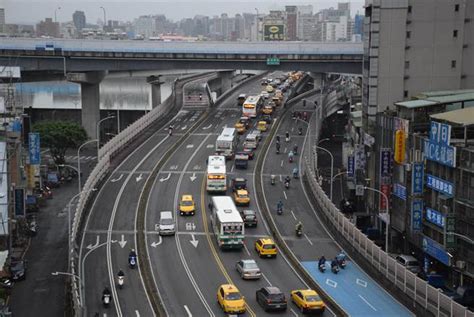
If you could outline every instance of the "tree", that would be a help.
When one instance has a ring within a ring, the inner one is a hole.
[[[59,165],[65,163],[64,157],[67,149],[74,149],[78,147],[87,140],[87,134],[83,127],[74,122],[66,121],[42,121],[33,125],[33,131],[39,133],[41,145],[49,148],[50,152],[55,163]]]

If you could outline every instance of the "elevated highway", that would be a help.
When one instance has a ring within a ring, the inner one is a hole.
[[[360,74],[362,70],[363,43],[280,42],[172,42],[138,41],[88,40],[47,39],[17,39],[5,38],[0,43],[0,65],[20,66],[23,72],[41,71],[46,72],[127,71],[140,70],[207,69],[303,70],[307,71]],[[274,58],[273,63],[267,63],[267,58]]]

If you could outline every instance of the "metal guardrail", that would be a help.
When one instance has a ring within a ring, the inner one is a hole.
[[[455,316],[474,317],[474,313],[458,303],[408,270],[391,257],[365,235],[352,223],[348,220],[332,202],[318,183],[317,172],[317,159],[311,145],[316,144],[319,138],[319,130],[323,119],[312,115],[309,127],[310,131],[316,131],[316,136],[313,143],[304,150],[304,160],[302,166],[302,174],[306,183],[311,190],[327,225],[332,232],[338,234],[338,241],[352,250],[363,263],[359,263],[373,271],[378,281],[405,296],[404,300],[405,306],[409,306],[417,311],[438,316]],[[326,105],[332,112],[338,105],[338,95],[331,93],[326,100],[330,103]]]

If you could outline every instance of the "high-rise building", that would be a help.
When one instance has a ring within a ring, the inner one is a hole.
[[[135,20],[135,33],[136,35],[140,35],[146,38],[152,37],[156,35],[156,22],[155,17],[151,16],[141,16]]]
[[[297,7],[297,40],[308,41],[317,40],[318,35],[317,30],[316,20],[313,14],[313,9],[312,5],[302,5]]]
[[[5,32],[5,10],[4,8],[0,8],[0,33]]]
[[[251,41],[257,41],[256,15],[251,13],[243,13],[244,33],[243,39]]]
[[[81,31],[82,29],[86,27],[86,17],[84,12],[82,11],[75,11],[73,14],[73,22],[75,27],[77,31]]]
[[[48,36],[58,38],[60,35],[60,29],[59,24],[58,22],[54,22],[53,23],[52,18],[47,18],[43,21],[39,22],[36,26],[36,33],[38,37],[44,36]]]
[[[395,102],[410,99],[414,94],[425,91],[463,89],[474,87],[474,3],[469,1],[421,0],[402,0],[398,1],[386,0],[366,0],[365,5],[363,91],[363,124],[367,132],[373,131],[377,113],[393,107]]]
[[[356,14],[354,18],[354,25],[353,34],[357,34],[361,36],[363,35],[363,28],[364,20],[364,16],[360,14]]]
[[[297,40],[297,27],[298,13],[297,6],[285,6],[286,15],[287,19],[287,32],[286,37],[287,35],[287,40],[293,41]]]

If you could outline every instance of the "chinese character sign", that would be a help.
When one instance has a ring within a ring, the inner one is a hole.
[[[434,224],[439,227],[444,228],[445,226],[445,216],[441,213],[440,212],[428,207],[426,207],[426,212],[425,216],[426,220]]]
[[[380,171],[381,177],[388,176],[391,174],[391,150],[387,148],[383,148],[380,152]]]
[[[423,192],[424,178],[424,163],[422,162],[415,162],[414,164],[413,162],[412,177],[412,194],[422,194]]]
[[[29,133],[29,156],[30,164],[33,165],[39,165],[40,163],[40,134],[38,133]]]
[[[406,139],[404,131],[400,130],[397,130],[395,134],[395,144],[394,161],[398,163],[398,164],[402,164],[404,162],[405,158],[405,145]]]
[[[445,180],[442,179],[434,176],[430,174],[427,174],[427,187],[431,188],[447,196],[452,197],[454,194],[454,184]]]
[[[264,41],[281,41],[285,39],[284,36],[285,35],[284,30],[284,25],[282,24],[274,24],[270,25],[264,25]]]
[[[348,168],[347,169],[348,177],[354,177],[355,173],[355,166],[354,157],[355,156],[352,155],[348,156],[348,165],[347,163]]]
[[[451,126],[447,124],[442,124],[438,122],[432,121],[431,120],[430,131],[430,141],[435,143],[439,143],[441,145],[449,146],[450,142],[451,130]]]
[[[412,216],[411,227],[413,232],[418,232],[422,230],[422,218],[423,204],[423,200],[419,199],[414,199],[412,202]]]
[[[432,140],[424,139],[424,155],[426,159],[437,162],[444,165],[451,167],[456,167],[456,147],[441,144],[430,141]]]
[[[384,193],[387,197],[387,198],[390,197],[390,193],[391,189],[389,184],[384,184],[380,185],[380,191]],[[387,210],[387,206],[388,207],[384,196],[380,194],[379,201],[380,210]]]
[[[393,187],[393,194],[403,200],[406,200],[407,197],[406,192],[406,187],[400,184],[396,183],[395,183]]]

